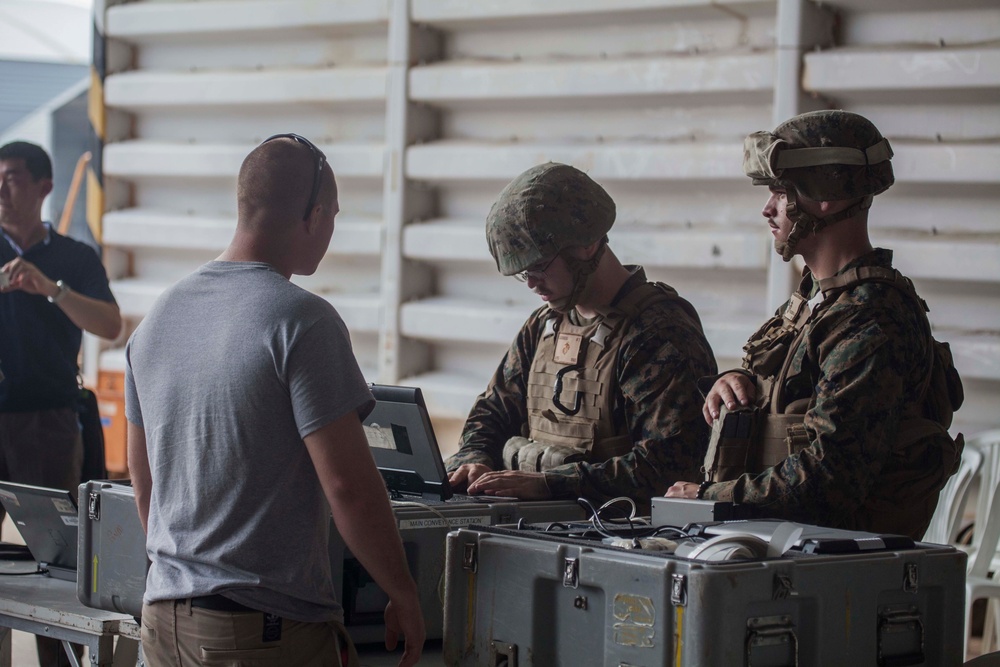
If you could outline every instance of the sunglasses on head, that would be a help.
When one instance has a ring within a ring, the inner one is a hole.
[[[306,138],[300,135],[292,133],[283,133],[274,135],[264,140],[262,144],[276,139],[285,138],[291,139],[308,147],[312,154],[315,162],[315,166],[313,172],[313,180],[309,198],[303,219],[308,219],[311,212],[316,203],[321,182],[321,178],[326,162],[326,156],[319,148]]]

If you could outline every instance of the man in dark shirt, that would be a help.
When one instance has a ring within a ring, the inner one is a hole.
[[[120,311],[110,290],[106,273],[95,251],[86,245],[59,234],[41,218],[42,203],[53,187],[51,160],[41,147],[25,142],[11,142],[0,149],[0,348],[0,480],[75,491],[80,482],[83,448],[76,408],[79,396],[77,359],[84,330],[106,338],[115,338],[121,330]],[[54,664],[58,651],[46,659],[39,641],[41,664]]]

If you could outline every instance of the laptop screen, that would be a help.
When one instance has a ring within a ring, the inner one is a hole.
[[[371,390],[376,400],[376,405],[363,423],[364,429],[373,458],[390,491],[402,494],[415,494],[445,501],[452,496],[442,459],[420,388],[372,384]]]
[[[51,576],[62,579],[75,580],[77,563],[78,523],[77,507],[73,496],[67,491],[0,481],[0,501],[16,526],[33,557]]]

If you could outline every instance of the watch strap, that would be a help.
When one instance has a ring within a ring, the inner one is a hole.
[[[57,304],[63,299],[70,290],[70,287],[62,280],[58,280],[56,284],[58,291],[55,295],[49,296],[46,298],[50,303]]]

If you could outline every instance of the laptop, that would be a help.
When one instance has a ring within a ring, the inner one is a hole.
[[[372,455],[392,498],[398,500],[413,498],[425,503],[450,502],[490,503],[510,499],[501,497],[455,494],[451,488],[425,403],[420,388],[412,387],[372,384],[370,388],[376,400],[376,405],[364,421],[363,426]]]
[[[69,581],[76,581],[77,567],[78,523],[77,505],[71,493],[67,491],[0,481],[0,501],[19,531],[26,545],[41,569],[52,577]]]

